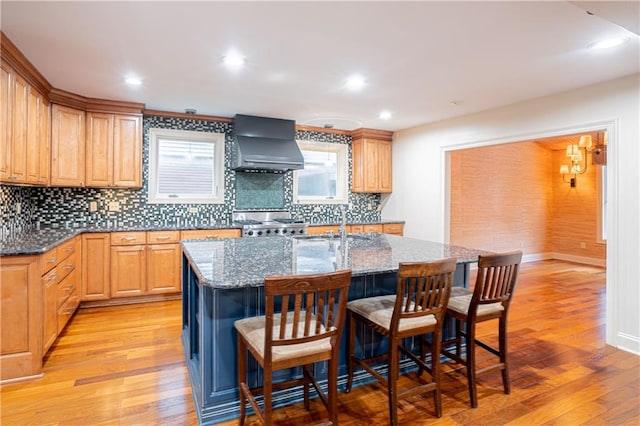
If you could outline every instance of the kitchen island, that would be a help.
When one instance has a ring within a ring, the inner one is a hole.
[[[182,342],[197,413],[201,424],[211,424],[237,417],[239,412],[236,361],[236,334],[233,324],[238,319],[264,314],[264,297],[263,285],[265,276],[321,273],[350,268],[353,276],[348,300],[395,293],[398,266],[400,262],[427,261],[452,257],[459,261],[453,285],[468,287],[469,267],[483,251],[385,234],[351,234],[345,237],[313,236],[225,239],[183,242],[182,288],[183,306],[183,323]],[[386,350],[386,342],[360,328],[358,338],[368,354],[380,353]],[[289,404],[302,399],[302,391],[293,389],[274,393],[274,406]],[[258,386],[262,380],[262,372],[250,357],[248,368],[248,386]],[[346,382],[346,367],[345,336],[343,332],[341,347],[339,374],[340,387]],[[274,382],[299,373],[299,368],[275,372]],[[354,382],[355,386],[372,380],[370,375],[357,371]],[[314,367],[321,378],[325,372],[326,365],[320,363]]]

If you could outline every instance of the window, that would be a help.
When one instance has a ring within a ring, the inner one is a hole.
[[[148,191],[149,203],[209,203],[220,204],[224,203],[224,134],[216,133],[160,129],[150,129],[149,187]]]
[[[327,143],[304,141],[298,141],[303,156],[305,165],[303,170],[294,171],[294,202],[301,204],[346,204],[348,200],[348,146],[344,144]]]

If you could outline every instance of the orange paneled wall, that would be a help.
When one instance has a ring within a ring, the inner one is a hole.
[[[451,244],[495,251],[522,249],[526,253],[542,253],[551,251],[551,225],[553,196],[551,182],[552,159],[551,151],[534,142],[506,144],[451,152],[451,191],[450,240]]]
[[[589,166],[586,173],[577,177],[577,187],[573,188],[562,180],[559,170],[561,164],[569,164],[565,148],[567,143],[577,143],[577,136],[574,142],[569,137],[560,138],[555,142],[549,139],[543,143],[533,141],[454,151],[450,153],[450,178],[451,182],[450,201],[450,240],[451,244],[495,251],[521,249],[526,254],[552,254],[604,260],[607,245],[598,242],[598,216],[599,200],[596,166],[591,165],[591,154],[588,155]]]

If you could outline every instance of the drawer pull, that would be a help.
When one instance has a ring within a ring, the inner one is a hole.
[[[71,308],[67,310],[64,313],[64,315],[69,315],[73,314],[74,310],[75,309]]]
[[[155,238],[158,240],[167,240],[171,238],[168,236],[159,236]]]
[[[47,281],[50,282],[55,280],[59,277],[58,276],[57,274],[53,274],[53,275],[49,277]]]
[[[48,263],[53,263],[57,262],[57,257],[54,257],[50,259],[49,258]]]
[[[63,289],[68,292],[72,290],[73,290],[74,286],[75,285],[70,285],[67,287]]]
[[[65,265],[64,268],[72,270],[70,269],[74,269],[75,265],[73,264],[67,264],[69,265]]]
[[[205,235],[205,238],[217,238],[216,235]]]
[[[68,247],[64,250],[67,252],[69,252],[73,251],[73,247]]]
[[[122,236],[121,241],[132,241],[136,239],[135,237],[123,237]]]

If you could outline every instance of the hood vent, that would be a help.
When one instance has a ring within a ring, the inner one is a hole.
[[[233,168],[238,171],[264,171],[280,173],[291,170],[304,169],[304,159],[295,139],[295,121],[237,114],[234,118],[234,132],[235,152]]]

